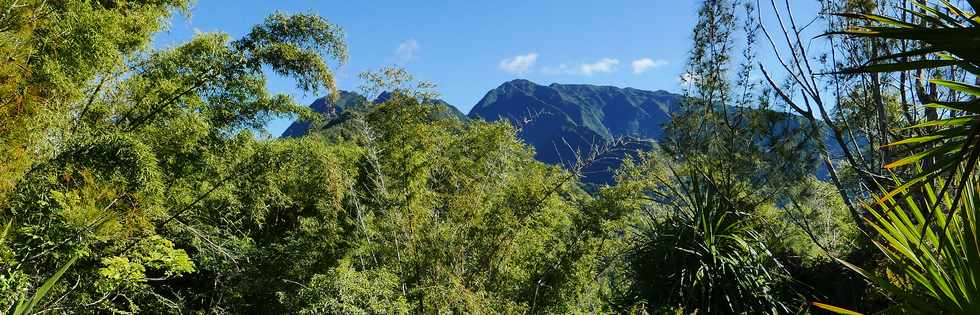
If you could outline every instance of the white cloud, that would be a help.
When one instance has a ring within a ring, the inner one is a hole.
[[[499,68],[504,71],[511,74],[522,74],[527,72],[536,62],[538,57],[538,53],[531,53],[524,55],[520,55],[502,60],[499,65]]]
[[[579,72],[585,75],[590,76],[596,73],[610,73],[616,70],[617,67],[620,62],[618,59],[608,58],[603,58],[598,61],[594,63],[588,64],[584,64],[579,67]]]
[[[395,56],[399,62],[406,62],[411,60],[415,58],[417,54],[420,49],[418,42],[414,39],[409,39],[399,44],[395,51]]]
[[[573,74],[575,74],[576,71],[564,63],[563,63],[556,67],[548,66],[543,67],[541,71],[543,74],[550,75]]]
[[[642,58],[631,62],[632,69],[635,74],[640,74],[654,68],[656,68],[668,65],[669,63],[668,61],[660,59],[656,60],[653,60],[649,58]]]

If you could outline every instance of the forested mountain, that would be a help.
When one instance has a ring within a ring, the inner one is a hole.
[[[632,152],[646,151],[652,148],[651,140],[661,140],[664,134],[662,125],[670,120],[669,112],[677,108],[683,96],[663,91],[654,92],[629,88],[621,88],[609,86],[552,84],[545,86],[526,80],[519,79],[507,82],[488,92],[471,110],[468,117],[491,121],[506,120],[519,127],[518,136],[536,149],[535,158],[546,163],[570,166],[589,155],[593,148],[600,148],[617,139],[624,139],[622,143],[586,169],[584,181],[592,183],[611,183],[613,170],[617,168],[623,157]]]
[[[670,120],[670,113],[679,106],[684,96],[663,91],[650,91],[609,86],[552,84],[547,86],[539,85],[527,80],[518,79],[504,83],[486,94],[473,108],[468,116],[493,121],[504,119],[523,125],[522,138],[533,144],[550,144],[557,131],[565,130],[574,133],[581,137],[608,140],[618,137],[630,137],[644,139],[660,139],[663,135],[662,125]]]
[[[389,92],[384,92],[379,95],[371,102],[367,102],[367,98],[356,92],[345,91],[341,90],[338,97],[334,100],[329,97],[322,97],[316,100],[310,105],[310,109],[315,112],[321,114],[327,126],[335,125],[331,123],[342,117],[345,112],[349,110],[364,112],[370,109],[364,107],[366,107],[383,103],[393,97],[393,94]],[[288,128],[279,136],[283,138],[300,137],[309,133],[311,122],[301,119],[292,122]],[[439,115],[451,116],[464,121],[468,118],[461,112],[453,106],[439,99],[427,102],[443,109]]]
[[[448,114],[463,119],[480,119],[488,121],[506,120],[518,129],[517,136],[535,149],[535,159],[549,164],[573,167],[578,160],[586,159],[593,150],[605,150],[583,170],[585,183],[610,184],[624,157],[651,150],[655,142],[665,140],[665,124],[670,122],[672,113],[680,107],[684,96],[661,90],[655,91],[583,84],[560,84],[540,85],[528,80],[515,79],[487,92],[465,117],[453,106],[441,100],[432,101],[448,108]],[[371,103],[366,103],[364,97],[354,92],[342,91],[336,102],[322,97],[309,106],[329,121],[340,116],[343,111],[359,104],[378,104],[387,99],[389,94],[384,92]],[[770,142],[785,139],[787,135],[795,133],[802,125],[802,118],[788,113],[758,110],[757,114],[768,116],[774,127],[769,129],[775,135],[759,138],[759,142]],[[289,126],[281,137],[298,137],[307,133],[310,123],[300,120]],[[813,143],[794,144],[812,151]],[[830,148],[832,156],[839,156],[838,149]],[[819,177],[826,178],[825,171],[819,170]]]
[[[651,141],[661,139],[664,134],[662,125],[670,120],[669,112],[678,106],[682,96],[664,91],[654,92],[629,88],[621,88],[609,86],[552,84],[548,86],[539,85],[527,80],[513,80],[489,91],[468,115],[463,115],[454,107],[440,100],[433,102],[447,106],[449,115],[464,119],[481,119],[489,121],[507,120],[519,128],[518,137],[536,149],[535,158],[546,163],[570,165],[575,163],[576,154],[586,154],[592,146],[599,146],[617,139],[626,139],[612,152],[608,152],[607,156],[595,162],[585,170],[585,181],[593,183],[609,183],[622,157],[629,152],[648,151],[653,147]],[[346,110],[357,104],[367,104],[364,97],[354,92],[343,91],[335,102],[327,98],[319,98],[309,107],[316,112],[323,114],[328,121],[337,118]],[[309,128],[309,122],[298,120],[289,126],[281,137],[297,137],[306,134]],[[389,93],[382,93],[372,104],[378,104],[387,99]]]
[[[312,110],[323,115],[327,119],[337,118],[344,110],[366,103],[366,99],[359,94],[353,92],[343,91],[339,91],[339,98],[332,100],[326,97],[320,98],[313,102],[310,106]],[[282,133],[281,137],[298,137],[308,133],[311,123],[304,120],[296,120]]]
[[[507,120],[519,128],[518,137],[536,149],[535,158],[546,163],[570,166],[575,163],[578,155],[587,155],[592,148],[608,149],[611,142],[614,147],[606,155],[587,167],[583,181],[590,183],[611,183],[613,173],[621,164],[622,158],[629,154],[652,149],[654,142],[665,141],[667,125],[682,105],[685,96],[661,90],[655,91],[583,84],[552,84],[545,86],[526,80],[519,79],[509,81],[490,91],[473,107],[468,116],[489,121]],[[749,119],[740,120],[741,128],[756,133],[756,142],[765,147],[784,147],[784,149],[811,153],[811,159],[815,159],[817,141],[794,136],[806,125],[803,117],[789,113],[764,109],[753,109],[741,113],[749,113],[767,126],[752,126]],[[827,139],[829,155],[834,159],[841,158],[840,149],[830,138],[830,132],[826,125],[819,125],[817,133]],[[826,180],[826,169],[817,167],[817,176]],[[737,115],[739,110],[728,108],[729,115]]]

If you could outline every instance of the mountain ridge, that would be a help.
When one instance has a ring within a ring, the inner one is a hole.
[[[621,87],[580,84],[560,84],[540,85],[525,79],[518,79],[505,82],[498,87],[488,92],[471,110],[467,116],[471,118],[482,118],[486,120],[495,120],[506,118],[512,121],[523,120],[517,115],[527,115],[554,114],[566,119],[575,125],[587,127],[607,140],[619,136],[628,136],[644,138],[658,138],[662,134],[659,126],[668,120],[669,114],[679,103],[683,96],[662,90],[652,91]],[[513,112],[509,107],[518,107],[529,112]],[[649,122],[644,125],[639,122]]]
[[[653,91],[604,85],[554,83],[547,85],[541,85],[525,79],[515,79],[503,83],[497,87],[488,91],[465,116],[457,108],[439,99],[432,102],[449,107],[451,114],[463,120],[478,119],[489,121],[505,120],[516,126],[517,136],[535,149],[535,158],[545,163],[570,167],[574,165],[579,157],[595,148],[604,146],[615,140],[624,140],[615,152],[610,152],[608,157],[585,168],[583,182],[598,184],[612,183],[614,171],[623,159],[653,148],[655,142],[662,140],[665,135],[663,125],[670,122],[671,113],[679,108],[685,96],[662,90]],[[312,110],[326,114],[329,121],[355,104],[366,104],[366,98],[356,93],[343,91],[338,102],[330,102],[324,97],[311,104]],[[788,113],[772,112],[786,120],[779,129],[789,133],[802,124],[800,118]],[[297,137],[309,132],[309,124],[297,120],[284,132],[281,137]],[[388,98],[383,93],[371,103],[379,103]]]
[[[683,96],[661,90],[655,91],[585,84],[558,84],[540,85],[526,79],[517,79],[506,82],[491,90],[475,105],[467,116],[471,119],[481,119],[489,121],[506,120],[520,127],[517,135],[535,149],[535,158],[548,164],[574,165],[579,155],[617,139],[626,138],[630,144],[618,152],[614,152],[608,161],[594,165],[587,169],[584,181],[594,183],[611,183],[613,173],[609,168],[616,168],[622,158],[653,147],[651,141],[661,140],[664,136],[662,125],[670,121],[670,113],[679,106]]]

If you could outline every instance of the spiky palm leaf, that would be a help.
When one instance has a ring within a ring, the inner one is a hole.
[[[53,287],[76,260],[77,256],[72,258],[42,284],[29,299],[26,295],[21,297],[10,314],[13,315],[26,315],[33,314],[35,309],[40,303],[50,292]],[[7,222],[9,223],[4,224],[2,232],[0,232],[0,245],[4,244],[11,227],[13,225],[13,221]]]
[[[768,249],[750,223],[753,206],[729,195],[712,177],[702,174],[680,175],[673,173],[671,181],[657,184],[664,191],[649,192],[666,212],[650,216],[651,225],[640,228],[640,244],[627,254],[635,280],[632,294],[654,305],[678,306],[710,313],[792,313],[792,300],[790,292],[779,292],[779,285],[788,279],[786,272]]]
[[[39,306],[42,300],[49,294],[51,290],[69,268],[76,261],[77,257],[73,257],[41,285],[35,292],[33,296],[29,299],[25,297],[21,298],[12,314],[15,315],[27,315],[35,313],[35,308]]]
[[[893,310],[904,313],[921,313],[980,314],[980,242],[977,237],[980,191],[975,172],[980,156],[980,87],[967,83],[932,78],[929,82],[973,97],[970,101],[935,102],[923,106],[947,109],[951,115],[941,119],[924,122],[907,128],[917,130],[920,134],[886,145],[906,147],[912,153],[888,164],[886,168],[915,166],[915,176],[903,182],[896,180],[894,189],[884,191],[876,204],[867,208],[875,244],[888,259],[888,268],[898,279],[888,279],[841,260],[841,262],[891,293],[900,302]],[[845,70],[840,73],[874,73],[934,69],[942,67],[957,67],[980,77],[980,17],[976,14],[980,1],[968,1],[974,12],[962,9],[945,0],[939,0],[936,8],[924,3],[913,2],[919,10],[903,10],[919,19],[921,23],[915,24],[875,14],[839,14],[850,19],[867,21],[880,26],[860,27],[834,33],[857,37],[876,39],[911,40],[920,44],[918,48],[877,58],[870,65]],[[817,307],[843,314],[855,314],[850,311],[819,303],[812,303]]]
[[[977,235],[980,212],[980,183],[972,176],[957,171],[955,178],[968,178],[958,203],[951,194],[937,195],[941,188],[930,183],[922,185],[921,191],[904,191],[891,197],[883,198],[882,202],[866,207],[871,216],[866,220],[875,233],[873,243],[887,258],[887,267],[893,276],[889,279],[844,261],[840,261],[885,290],[898,299],[898,304],[892,310],[902,313],[921,314],[980,314],[980,240]],[[814,302],[815,306],[839,313],[845,313],[849,311]],[[927,213],[937,213],[935,222],[926,222]]]
[[[851,19],[868,21],[882,26],[857,27],[833,34],[879,39],[913,40],[919,43],[921,48],[888,55],[872,60],[873,64],[845,70],[840,73],[874,73],[932,69],[955,66],[980,77],[980,17],[976,14],[980,1],[969,1],[973,12],[962,9],[945,0],[939,0],[938,4],[943,10],[918,2],[913,2],[920,10],[904,10],[920,19],[922,23],[914,24],[879,15],[845,13],[840,15]],[[980,157],[980,87],[967,83],[932,78],[931,83],[972,96],[972,101],[938,102],[923,105],[929,107],[948,109],[952,114],[944,119],[924,122],[907,128],[920,131],[919,135],[891,143],[885,146],[903,146],[913,153],[885,165],[890,169],[909,165],[922,161],[932,161],[931,165],[885,194],[883,198],[891,197],[905,189],[937,178],[952,171],[961,165],[965,165],[968,173],[972,173]],[[958,196],[962,191],[962,185],[953,185],[948,181],[944,188]]]

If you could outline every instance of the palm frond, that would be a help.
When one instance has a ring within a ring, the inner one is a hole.
[[[971,1],[974,13],[962,9],[945,0],[940,0],[936,7],[913,1],[919,10],[906,10],[921,20],[921,24],[914,24],[879,15],[845,13],[840,16],[881,26],[857,27],[832,34],[879,39],[893,39],[917,41],[922,48],[889,55],[873,60],[874,64],[842,70],[836,73],[847,74],[892,72],[934,69],[953,66],[975,73],[980,69],[980,21],[976,15],[977,2]],[[939,79],[931,79],[930,83],[974,97],[969,101],[933,102],[922,106],[947,109],[951,113],[947,118],[923,122],[907,128],[919,130],[918,135],[898,140],[882,147],[902,147],[909,153],[885,165],[885,168],[892,169],[923,163],[932,165],[923,169],[904,183],[898,183],[894,189],[884,194],[885,199],[898,195],[900,191],[941,177],[952,170],[962,166],[969,170],[980,161],[980,139],[977,135],[980,129],[980,87],[964,82]],[[964,188],[944,185],[940,193],[950,193],[958,197]]]
[[[969,177],[958,202],[950,195],[938,195],[939,187],[929,183],[922,185],[920,190],[903,190],[900,194],[882,199],[877,203],[866,206],[869,216],[867,222],[874,232],[871,236],[876,246],[887,258],[886,268],[891,272],[893,279],[884,278],[873,272],[842,260],[842,264],[874,283],[900,302],[895,308],[905,313],[918,314],[949,313],[954,314],[977,314],[980,310],[980,249],[977,232],[979,225],[977,219],[980,214],[980,186],[974,177]],[[854,314],[846,310],[829,307],[825,304],[814,302],[814,306],[841,314]],[[958,171],[955,176],[961,178],[969,175]],[[928,220],[929,214],[935,214],[935,220]],[[900,285],[894,284],[896,280],[904,284]]]

